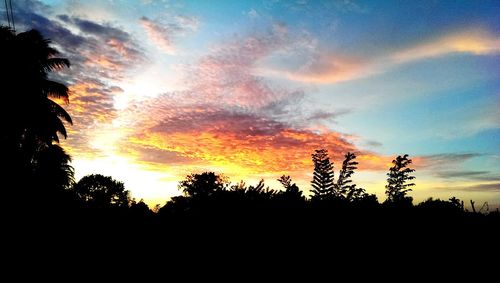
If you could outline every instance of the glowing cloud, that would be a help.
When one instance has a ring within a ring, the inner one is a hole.
[[[423,43],[413,47],[399,51],[392,55],[392,58],[397,62],[404,62],[440,56],[452,53],[469,53],[475,55],[486,55],[500,52],[500,38],[494,36],[486,31],[478,29],[472,29],[470,30],[464,31],[443,36],[443,37]]]
[[[447,34],[443,36],[423,42],[420,42],[414,46],[383,55],[379,55],[371,58],[367,57],[355,57],[335,54],[327,51],[312,50],[311,59],[305,63],[295,71],[268,69],[264,69],[262,73],[268,75],[283,77],[288,79],[307,83],[330,84],[357,79],[376,74],[385,72],[395,66],[413,61],[442,56],[454,53],[466,53],[474,55],[488,55],[495,54],[500,52],[500,38],[495,36],[488,32],[480,29],[471,29],[455,33]]]

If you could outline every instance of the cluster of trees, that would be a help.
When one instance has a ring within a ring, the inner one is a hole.
[[[71,116],[54,99],[69,103],[69,89],[63,84],[49,79],[50,73],[71,66],[67,59],[57,57],[58,51],[50,46],[50,41],[34,30],[17,34],[7,27],[0,27],[0,53],[3,65],[0,81],[4,91],[4,107],[0,113],[4,125],[0,137],[0,146],[4,151],[4,163],[9,165],[2,172],[7,183],[5,198],[10,203],[27,203],[26,208],[53,208],[63,214],[69,211],[97,211],[101,216],[112,211],[122,215],[133,215],[138,219],[168,219],[172,221],[189,218],[226,217],[238,216],[252,219],[272,215],[279,215],[290,221],[335,211],[363,212],[389,208],[407,209],[412,208],[451,212],[457,214],[467,213],[462,202],[455,198],[445,201],[430,199],[414,207],[411,198],[407,195],[414,183],[409,155],[397,156],[389,170],[386,189],[387,200],[381,205],[376,196],[353,183],[352,178],[358,164],[355,153],[346,154],[337,178],[334,173],[334,164],[330,161],[327,149],[318,149],[312,155],[314,169],[311,198],[306,197],[289,176],[283,175],[278,180],[283,186],[283,190],[273,190],[266,186],[263,179],[258,184],[249,186],[243,182],[231,184],[225,176],[209,172],[188,175],[178,186],[184,195],[174,197],[163,206],[154,208],[155,214],[144,202],[132,200],[123,183],[101,175],[87,175],[76,183],[70,157],[59,145],[59,136],[66,138],[65,124],[72,124]]]

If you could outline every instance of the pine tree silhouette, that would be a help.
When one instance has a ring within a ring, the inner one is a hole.
[[[319,149],[312,154],[312,158],[314,165],[313,179],[311,182],[313,189],[313,198],[319,199],[323,199],[334,196],[334,178],[333,165],[330,161],[328,155],[328,151],[325,149]]]
[[[403,156],[399,156],[394,160],[392,162],[394,165],[387,174],[388,178],[386,187],[387,202],[392,203],[396,203],[406,201],[404,200],[411,202],[412,198],[405,195],[411,190],[409,187],[416,185],[413,183],[407,183],[416,177],[409,175],[416,170],[407,167],[412,163],[412,160],[408,158],[408,153]]]

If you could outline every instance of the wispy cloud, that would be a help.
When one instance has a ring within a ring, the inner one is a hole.
[[[452,183],[455,182],[498,182],[500,178],[499,174],[490,170],[490,168],[477,165],[472,169],[466,163],[481,161],[481,164],[487,164],[494,156],[488,154],[472,153],[445,153],[443,154],[439,154],[424,156],[419,156],[415,158],[415,166],[417,170],[425,172],[426,176],[431,176],[439,180]]]
[[[500,52],[500,38],[484,30],[478,29],[471,29],[445,35],[441,37],[426,41],[428,42],[419,43],[415,46],[404,49],[396,52],[391,56],[396,62],[401,63],[446,55],[452,53],[467,53],[475,55],[486,55]]]
[[[369,74],[376,72],[375,68],[371,64],[366,58],[365,60],[332,55],[325,56],[319,56],[302,67],[297,71],[286,71],[285,74],[288,79],[309,83],[334,83],[351,80],[363,77]]]
[[[479,29],[470,29],[443,35],[442,36],[418,42],[412,46],[393,51],[385,54],[380,54],[373,56],[355,56],[328,50],[321,50],[317,48],[311,49],[307,60],[298,68],[293,68],[277,69],[273,67],[263,69],[263,74],[274,76],[283,77],[288,79],[307,83],[330,84],[353,80],[377,74],[383,73],[399,65],[414,61],[461,53],[476,55],[490,55],[500,53],[500,38],[485,30]]]
[[[498,183],[479,184],[479,185],[467,186],[460,188],[463,190],[472,191],[476,191],[495,192],[500,192],[500,182],[496,182]]]
[[[167,54],[172,55],[176,53],[176,48],[173,40],[177,37],[184,35],[188,32],[192,32],[197,30],[199,25],[198,19],[192,17],[182,16],[177,16],[173,17],[174,22],[167,23],[163,23],[159,21],[152,20],[148,18],[143,16],[139,21],[141,25],[146,31],[151,41],[160,49]]]
[[[423,161],[423,165],[428,167],[431,166],[438,166],[454,164],[460,163],[471,159],[474,158],[482,156],[482,154],[478,153],[445,153],[441,154],[436,154],[432,155],[422,156]]]
[[[489,171],[458,171],[455,170],[451,171],[446,171],[436,172],[436,176],[440,178],[448,179],[457,178],[470,178],[475,179],[479,177],[480,179],[486,175],[487,175],[491,172]]]
[[[465,185],[456,186],[438,187],[434,189],[440,190],[455,191],[474,192],[493,193],[500,192],[500,182],[487,182],[489,183],[484,183]]]

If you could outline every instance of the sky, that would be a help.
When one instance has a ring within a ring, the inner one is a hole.
[[[283,174],[288,175],[308,194],[313,168],[311,156],[315,149],[326,148],[334,164],[336,176],[346,152],[355,152],[360,166],[353,178],[356,183],[383,201],[388,168],[397,155],[408,154],[412,158],[416,185],[411,193],[417,203],[429,197],[445,199],[455,196],[465,201],[474,200],[477,207],[488,201],[490,209],[500,206],[500,1],[364,1],[346,0],[174,1],[18,0],[12,2],[17,32],[37,28],[72,63],[71,68],[51,76],[71,87],[70,103],[64,106],[73,118],[74,126],[67,125],[69,136],[62,144],[72,157],[77,179],[92,173],[107,175],[124,182],[134,199],[143,199],[151,206],[164,204],[170,197],[181,194],[176,185],[189,174],[213,171],[227,175],[234,184],[243,179],[249,185],[264,179],[271,188],[280,189],[276,179]],[[0,12],[2,23],[6,23],[5,10]]]

